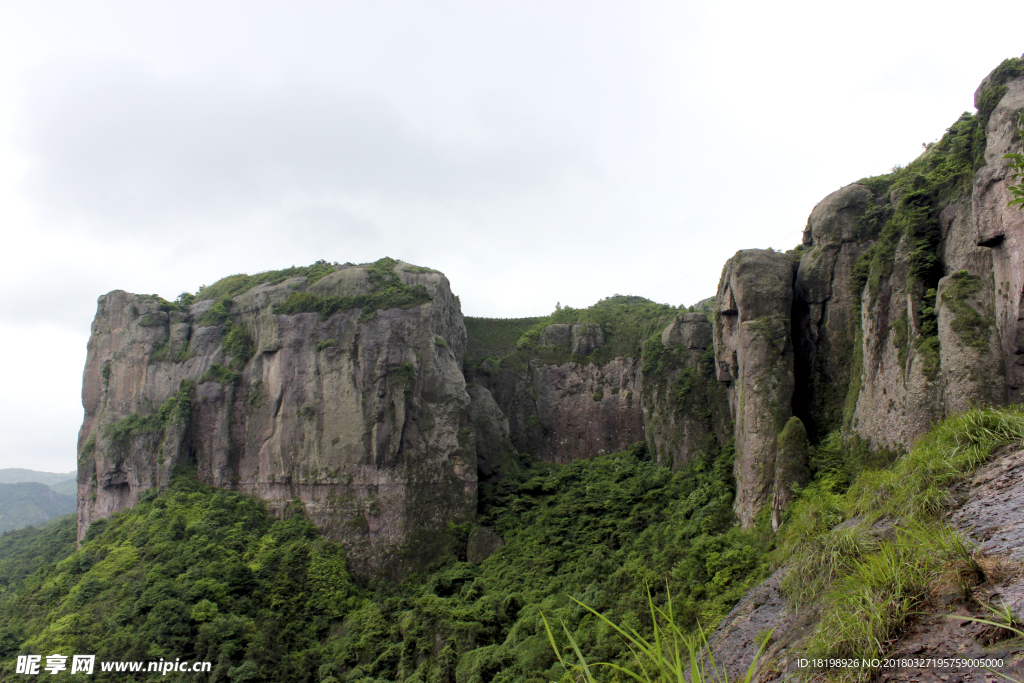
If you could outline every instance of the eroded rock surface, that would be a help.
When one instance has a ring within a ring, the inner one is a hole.
[[[860,184],[851,184],[829,195],[813,208],[803,236],[804,252],[800,259],[795,282],[794,319],[796,380],[800,388],[795,397],[794,411],[805,420],[813,438],[819,438],[842,425],[845,398],[850,384],[853,353],[857,338],[857,300],[850,284],[854,266],[871,244],[858,231],[858,222],[875,199],[870,190]]]
[[[737,486],[735,509],[743,526],[750,526],[759,511],[769,502],[773,492],[777,443],[777,438],[792,413],[794,382],[794,355],[791,334],[791,315],[796,262],[784,253],[762,250],[741,250],[725,264],[718,289],[714,344],[718,379],[728,385],[730,410],[735,423],[735,471]]]
[[[86,414],[80,437],[78,512],[80,538],[92,521],[134,504],[146,489],[164,486],[175,466],[194,465],[202,482],[255,494],[279,512],[297,500],[327,537],[345,542],[351,567],[362,576],[402,573],[447,549],[446,524],[473,518],[477,495],[477,459],[474,431],[500,441],[503,424],[484,425],[496,417],[482,409],[473,430],[461,364],[467,338],[459,306],[443,274],[407,270],[397,262],[392,271],[407,287],[424,286],[429,302],[373,311],[347,307],[322,320],[318,312],[281,315],[274,310],[297,291],[328,297],[366,296],[372,289],[368,267],[343,267],[309,286],[304,277],[255,288],[229,302],[227,319],[210,321],[213,302],[199,302],[186,313],[163,311],[157,299],[116,291],[99,298],[84,376],[83,399]],[[250,340],[252,358],[233,358],[226,348],[232,335]]]
[[[699,455],[712,455],[725,446],[733,435],[732,422],[729,415],[728,395],[724,385],[716,381],[713,347],[713,327],[704,312],[680,313],[662,332],[661,343],[671,361],[662,365],[648,359],[642,378],[642,405],[648,446],[661,463],[677,467],[683,466]],[[650,343],[644,352],[650,355],[654,350]]]
[[[640,407],[640,363],[634,358],[617,358],[603,365],[570,363],[558,365],[545,365],[535,361],[531,363],[532,390],[535,397],[537,424],[545,437],[537,454],[544,460],[554,462],[569,462],[599,454],[621,450],[636,442],[645,440],[643,417]]]

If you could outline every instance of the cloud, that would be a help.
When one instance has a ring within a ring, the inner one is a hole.
[[[295,80],[271,87],[257,87],[226,77],[185,80],[166,78],[120,64],[98,63],[82,65],[63,63],[47,67],[30,81],[21,118],[20,147],[27,160],[24,189],[45,223],[83,229],[97,236],[115,238],[170,229],[187,232],[243,214],[290,206],[293,213],[286,222],[314,229],[373,229],[367,218],[352,211],[368,201],[448,203],[500,199],[549,187],[582,167],[579,151],[555,136],[541,133],[526,120],[498,120],[482,112],[477,124],[456,135],[437,135],[382,98],[368,93],[338,91]]]

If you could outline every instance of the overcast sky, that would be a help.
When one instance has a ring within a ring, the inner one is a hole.
[[[0,466],[65,472],[75,467],[75,440],[82,417],[80,388],[89,328],[98,296],[116,288],[173,297],[229,274],[308,264],[316,260],[366,262],[389,256],[445,271],[467,315],[505,317],[548,314],[557,302],[582,308],[612,293],[636,294],[672,304],[690,304],[714,293],[723,261],[739,248],[795,246],[814,203],[841,186],[908,162],[968,109],[976,86],[1002,59],[1022,53],[1019,3],[988,2],[984,12],[965,12],[963,3],[870,1],[856,3],[732,2],[295,2],[61,2],[2,0],[0,4],[0,208],[4,261],[0,274],[0,345],[5,369],[0,397]]]

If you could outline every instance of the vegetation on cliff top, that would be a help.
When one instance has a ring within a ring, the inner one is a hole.
[[[518,319],[466,318],[469,341],[466,363],[472,369],[488,359],[493,364],[524,362],[535,357],[546,363],[556,364],[582,360],[602,364],[618,357],[641,358],[644,343],[655,334],[659,334],[680,310],[670,305],[656,303],[642,297],[617,295],[602,300],[590,307],[581,309],[560,306],[549,316]],[[574,356],[568,347],[543,345],[542,339],[545,329],[551,324],[587,324],[600,325],[605,343],[585,357]]]
[[[395,271],[398,261],[388,258],[382,258],[367,267],[370,289],[370,293],[348,296],[322,296],[309,292],[295,292],[282,304],[276,307],[275,313],[289,315],[308,312],[319,313],[321,320],[326,320],[336,312],[360,308],[363,314],[361,320],[369,319],[376,311],[394,308],[409,308],[430,302],[432,298],[424,285],[410,286],[403,282]]]
[[[298,267],[293,266],[286,269],[266,271],[252,275],[241,273],[222,278],[211,285],[202,285],[196,294],[183,293],[178,300],[187,306],[195,301],[220,299],[224,297],[234,297],[242,294],[261,284],[278,284],[292,278],[303,276],[307,277],[307,284],[312,284],[328,274],[333,272],[338,268],[324,260],[320,260],[308,266]]]

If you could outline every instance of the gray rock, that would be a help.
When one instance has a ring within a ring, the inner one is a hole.
[[[490,529],[486,527],[477,527],[473,529],[468,538],[467,545],[467,561],[474,564],[479,564],[483,562],[501,547],[505,544],[500,536]]]
[[[978,470],[971,479],[967,501],[951,513],[950,521],[962,531],[979,542],[983,553],[997,555],[1007,555],[1019,561],[1024,561],[1024,451],[1012,451]]]
[[[705,349],[713,344],[713,328],[705,313],[684,313],[677,316],[664,330],[661,337],[662,344],[670,348],[679,345],[689,349]]]
[[[478,471],[482,478],[488,480],[505,476],[515,471],[515,458],[516,452],[510,437],[509,420],[502,412],[489,390],[482,385],[473,384],[466,387],[470,398],[469,414],[474,430],[474,440]]]
[[[189,318],[195,318],[207,311],[217,302],[211,299],[207,300],[203,300],[193,303],[188,309],[188,314]]]
[[[815,416],[806,426],[815,439],[842,425],[846,396],[850,387],[853,350],[856,342],[856,297],[852,291],[852,275],[855,262],[870,247],[871,241],[856,232],[857,221],[873,201],[872,193],[864,186],[851,184],[827,196],[812,210],[804,236],[805,251],[800,260],[795,283],[794,319],[795,370],[801,389],[797,394],[794,409],[804,417]]]
[[[748,528],[773,494],[777,438],[791,414],[794,387],[793,348],[790,332],[795,262],[784,253],[762,250],[738,251],[725,265],[718,289],[714,345],[719,380],[728,383],[730,409],[735,422],[736,456],[734,470],[737,482],[735,509],[742,524]]]
[[[801,420],[794,416],[789,419],[778,438],[775,466],[771,521],[773,530],[777,531],[781,525],[783,513],[793,497],[793,486],[805,486],[811,477],[808,466],[810,449],[805,428]]]
[[[580,355],[588,355],[595,350],[603,347],[605,342],[603,332],[601,326],[593,323],[587,323],[573,325],[571,329],[571,350],[573,354]]]
[[[547,326],[542,334],[540,343],[544,346],[570,346],[572,337],[571,332],[571,326],[567,324],[552,324]]]
[[[174,419],[160,432],[136,434],[127,443],[111,444],[106,427],[133,414],[149,415],[176,393],[185,378],[196,383],[213,364],[224,364],[223,326],[195,327],[196,320],[213,302],[201,302],[190,307],[189,323],[139,325],[144,315],[158,321],[158,303],[120,290],[100,297],[84,373],[83,400],[86,417],[80,432],[79,537],[93,521],[135,504],[144,490],[166,486],[173,467],[194,456],[202,482],[264,498],[270,510],[281,515],[294,498],[303,502],[307,515],[327,537],[344,543],[352,571],[362,577],[399,577],[446,551],[435,539],[444,534],[449,522],[464,523],[474,518],[477,498],[477,460],[467,394],[461,368],[467,338],[459,304],[443,274],[404,272],[400,262],[394,272],[409,286],[424,285],[433,301],[414,307],[380,310],[367,320],[360,309],[341,311],[322,322],[317,314],[276,315],[273,308],[307,286],[305,277],[257,287],[234,299],[231,322],[244,327],[258,349],[233,383],[206,382],[198,386],[192,414],[181,420]],[[311,288],[326,297],[369,292],[365,267],[353,267],[326,276]],[[181,362],[149,362],[164,342],[181,343],[189,331],[189,358]],[[328,353],[316,351],[318,340],[337,340]]]

